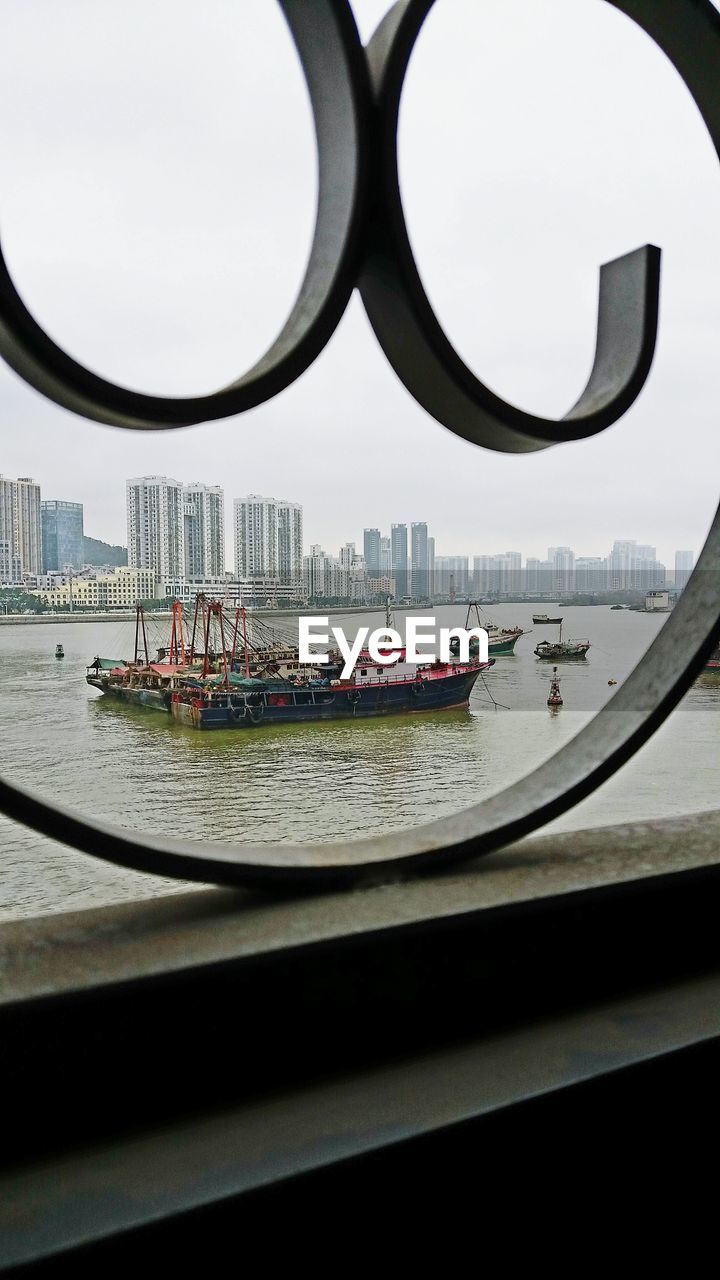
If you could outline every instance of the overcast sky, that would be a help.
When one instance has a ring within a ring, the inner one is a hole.
[[[124,480],[150,472],[225,485],[226,502],[254,491],[303,502],[306,539],[332,551],[370,526],[427,519],[438,554],[491,553],[511,549],[542,556],[549,544],[570,544],[578,554],[604,554],[617,537],[653,543],[668,564],[676,548],[700,547],[717,500],[720,402],[720,169],[690,94],[663,55],[637,27],[603,0],[439,0],[420,38],[406,83],[401,122],[401,177],[409,227],[426,288],[454,344],[478,374],[505,397],[541,414],[559,416],[578,398],[593,358],[598,264],[649,241],[664,248],[659,347],[646,391],[622,421],[593,440],[517,457],[483,451],[452,436],[413,402],[392,373],[355,298],[328,348],[299,382],[262,408],[225,422],[165,433],[132,433],[88,423],[51,405],[0,364],[1,473],[36,476],[46,497],[83,501],[87,534],[125,543]],[[277,4],[265,0],[0,0],[0,229],[9,268],[38,321],[74,355],[106,376],[144,390],[174,394],[204,392],[232,380],[262,353],[280,327],[301,279],[313,221],[316,173],[312,127],[302,74]],[[355,0],[356,18],[366,39],[388,6],[384,0]]]

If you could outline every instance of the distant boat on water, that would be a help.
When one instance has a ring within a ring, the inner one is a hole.
[[[578,639],[562,640],[562,623],[560,623],[558,642],[541,641],[536,647],[534,651],[538,658],[556,661],[574,659],[584,659],[591,642],[587,639]]]
[[[55,650],[55,655],[56,659],[60,659],[64,658],[64,649],[62,644],[57,644]]]
[[[554,625],[562,624],[563,618],[561,617],[551,617],[544,613],[532,614],[532,620],[535,625],[555,624]]]
[[[499,627],[493,622],[485,619],[481,616],[482,612],[479,601],[472,601],[468,604],[464,626],[465,630],[471,629],[471,622],[473,613],[476,626],[484,628],[488,635],[488,656],[493,658],[499,656],[513,656],[516,642],[525,633],[524,629],[516,625],[508,627]],[[472,639],[470,643],[470,657],[476,657],[479,649],[478,639]],[[451,651],[456,657],[459,653],[459,638],[455,637],[451,643]]]

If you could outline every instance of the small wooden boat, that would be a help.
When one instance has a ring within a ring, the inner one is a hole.
[[[64,658],[64,649],[62,644],[57,644],[55,650],[55,655],[56,659],[60,659]]]
[[[551,617],[546,614],[540,613],[532,615],[532,620],[534,624],[539,625],[551,624],[558,625],[562,623],[563,619],[562,617]]]
[[[587,651],[590,646],[590,641],[586,639],[572,639],[562,642],[562,623],[559,630],[559,637],[557,642],[542,641],[536,647],[534,651],[538,658],[549,660],[566,660],[585,659]]]

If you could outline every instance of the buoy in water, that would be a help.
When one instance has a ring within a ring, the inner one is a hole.
[[[559,707],[563,705],[563,699],[560,692],[559,683],[559,678],[557,675],[557,667],[553,666],[553,677],[551,681],[551,687],[547,702],[548,707]]]

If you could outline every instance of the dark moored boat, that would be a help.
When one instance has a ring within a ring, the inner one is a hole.
[[[307,681],[289,680],[245,680],[241,677],[224,677],[214,686],[177,689],[170,696],[170,712],[174,719],[196,729],[252,728],[262,724],[295,723],[323,720],[375,718],[395,714],[437,711],[466,706],[475,683],[483,670],[493,665],[495,661],[459,663],[406,664],[402,653],[392,666],[375,666],[363,654],[349,680],[311,679]]]
[[[62,644],[57,644],[55,650],[55,655],[56,659],[60,659],[64,658],[64,649]]]
[[[476,680],[494,661],[481,662],[475,657],[466,662],[407,663],[405,650],[395,652],[391,663],[377,664],[367,652],[361,653],[348,679],[338,678],[342,664],[301,667],[296,649],[280,658],[280,649],[253,654],[245,636],[241,664],[236,662],[237,618],[232,648],[228,651],[221,633],[220,650],[211,667],[208,658],[209,618],[205,630],[205,654],[201,663],[195,658],[193,641],[186,654],[181,637],[182,618],[179,604],[173,607],[174,631],[166,661],[149,662],[144,641],[145,663],[139,660],[137,636],[134,662],[96,658],[87,670],[87,682],[115,700],[168,712],[180,723],[196,729],[249,728],[262,724],[369,718],[397,714],[444,710],[466,706]],[[218,619],[222,634],[222,605],[212,603],[208,607]]]
[[[562,623],[563,619],[562,617],[551,617],[543,613],[538,614],[533,614],[532,617],[533,624],[538,625],[543,625],[550,624],[557,625]]]
[[[571,639],[566,641],[562,641],[562,625],[560,625],[558,642],[541,641],[534,650],[537,658],[555,661],[573,659],[584,659],[590,646],[590,641],[586,639]]]

